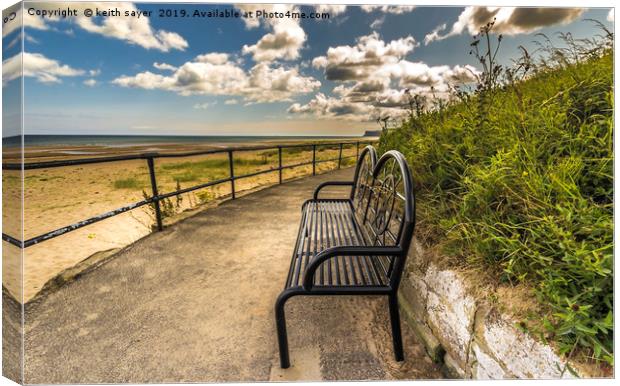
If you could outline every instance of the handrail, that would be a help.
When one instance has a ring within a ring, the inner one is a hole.
[[[2,163],[2,170],[30,170],[82,165],[143,159],[147,161],[152,195],[144,199],[75,223],[23,241],[2,232],[2,240],[21,248],[26,248],[94,223],[149,204],[154,206],[158,232],[163,230],[163,219],[160,205],[160,201],[165,199],[208,187],[225,183],[231,183],[231,199],[236,199],[235,181],[243,178],[247,178],[266,173],[279,172],[278,185],[283,183],[282,174],[283,170],[309,165],[312,165],[312,175],[316,175],[316,165],[325,162],[337,162],[337,169],[341,168],[342,159],[359,158],[360,154],[360,145],[373,143],[376,141],[343,141],[339,142],[326,142],[238,147],[234,147],[179,153],[158,153],[154,152],[115,156],[23,163]],[[228,153],[229,177],[166,193],[159,193],[155,171],[154,160],[158,158],[178,158],[214,154]],[[256,150],[278,150],[278,166],[242,175],[234,175],[234,152],[258,151]],[[282,163],[282,150],[289,148],[303,148],[305,147],[312,148],[312,161],[303,162],[287,165]],[[322,159],[317,159],[317,147],[339,146],[338,158]],[[356,145],[356,155],[343,157],[342,151],[344,145]]]

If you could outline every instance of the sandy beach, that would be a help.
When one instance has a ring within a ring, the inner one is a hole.
[[[151,194],[147,164],[145,160],[131,160],[107,163],[29,170],[24,174],[24,238],[28,239],[138,201]],[[24,303],[30,300],[56,275],[98,252],[126,247],[152,231],[155,221],[152,206],[144,206],[24,249]],[[31,162],[152,152],[165,153],[177,153],[227,147],[249,147],[292,142],[261,141],[241,143],[222,143],[144,144],[110,147],[94,145],[50,146],[26,147],[25,162]],[[156,159],[155,166],[159,193],[165,193],[229,177],[228,153],[219,153],[199,156]],[[164,204],[165,224],[173,223],[204,207],[216,205],[218,201],[229,197],[231,190],[230,182],[173,197]],[[234,174],[238,176],[278,167],[278,155],[276,149],[236,152],[234,158]],[[7,199],[3,211],[4,233],[19,236],[19,207],[10,208],[19,198],[19,172],[3,171],[3,193]],[[15,298],[21,298],[19,286],[19,250],[3,241],[5,249],[4,268],[4,285]],[[278,171],[236,180],[235,189],[238,196],[264,186],[278,183]],[[284,149],[283,154],[283,166],[312,161],[312,147]],[[283,170],[283,180],[299,178],[312,173],[312,165]],[[338,147],[317,147],[317,160],[338,158]],[[20,158],[18,149],[4,148],[4,162],[15,162]],[[337,162],[317,163],[317,174],[337,168]],[[356,156],[355,144],[343,148],[343,157]],[[342,161],[342,167],[353,166],[354,157]]]

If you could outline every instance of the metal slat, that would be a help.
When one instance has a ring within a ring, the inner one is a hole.
[[[317,203],[317,209],[320,214],[320,220],[319,233],[314,236],[319,236],[316,242],[317,248],[317,252],[321,251],[326,249],[324,245],[325,243],[325,238],[324,231],[325,223],[324,219],[325,213],[322,203]],[[318,284],[322,285],[325,283],[322,281]],[[324,262],[321,266],[325,265]],[[328,261],[325,263],[329,263],[329,259]],[[316,283],[316,277],[315,278]]]
[[[335,238],[333,237],[333,233],[332,220],[330,210],[331,212],[330,205],[329,207],[330,201],[320,203],[325,217],[325,228],[326,248],[337,245]],[[331,267],[331,261],[337,259],[337,257],[329,259],[323,264],[329,264]],[[337,268],[336,271],[337,273]]]
[[[348,208],[347,203],[340,202],[334,204],[334,215],[336,219],[337,223],[337,231],[340,242],[344,245],[358,245],[352,238],[348,237],[347,227],[346,223],[348,220],[344,214],[343,208]],[[357,258],[352,256],[347,256],[345,259],[345,265],[348,259],[348,263],[347,278],[349,270],[351,273],[351,284],[357,284],[357,276],[355,272],[355,267],[353,262]]]
[[[335,256],[332,260],[334,261],[335,275],[335,284],[337,285],[341,285],[341,281],[340,276],[341,276],[340,267],[341,266],[340,262],[341,256]]]
[[[310,255],[306,257],[306,265],[304,265],[304,272],[308,261],[312,258],[318,253],[318,249],[316,239],[315,241],[317,234],[318,236],[318,218],[317,218],[315,222],[314,223],[314,231],[310,232],[309,236],[311,241],[311,243],[309,243],[309,248],[308,252],[310,252],[310,246],[312,249],[312,254],[310,257]],[[315,203],[315,210],[316,214],[315,217],[318,217],[318,208],[318,203]]]
[[[344,218],[341,214],[341,210],[343,206],[343,202],[335,202],[334,204],[333,215],[335,219],[336,227],[336,233],[338,236],[338,240],[340,245],[355,245],[346,238],[346,233],[344,229],[345,224],[344,224],[346,220]],[[356,284],[357,280],[355,272],[355,268],[353,264],[353,256],[346,256],[343,258],[344,262],[344,267],[345,285]],[[351,278],[349,278],[349,272],[351,272]]]
[[[314,203],[310,202],[309,201],[307,210],[305,227],[302,231],[302,233],[304,240],[301,247],[303,252],[303,248],[308,248],[309,253],[309,249],[310,241],[309,239],[310,235],[309,228],[311,228],[314,215]],[[299,285],[302,277],[303,267],[303,263],[305,254],[301,253],[298,257],[297,266],[295,272],[295,276],[293,282],[295,285]],[[308,224],[308,213],[310,217],[309,220],[310,222]]]
[[[362,263],[363,267],[366,269],[365,272],[367,276],[368,282],[370,285],[381,284],[382,282],[379,277],[378,272],[371,270],[372,262],[371,259],[369,264],[369,256],[359,256],[358,258]],[[355,222],[355,218],[352,212],[349,216],[350,220],[346,224],[352,226],[351,233],[355,238],[358,245],[366,245],[364,237],[359,227]]]
[[[293,258],[290,265],[285,286],[286,289],[292,286],[292,281],[295,267],[301,255],[299,254],[300,240],[303,244],[304,239],[300,236],[302,235],[306,225],[307,213],[305,209],[302,214],[302,218],[300,222],[300,226],[297,237],[293,254]]]
[[[339,239],[343,245],[352,245],[346,238],[346,234],[343,229],[344,225],[343,217],[339,214],[343,206],[343,202],[339,202],[334,204],[334,215],[337,221],[337,231]],[[351,256],[344,257],[345,263],[345,267],[349,267],[345,271],[346,284],[353,284],[357,283],[357,276],[355,272],[355,267],[353,263],[354,258]]]

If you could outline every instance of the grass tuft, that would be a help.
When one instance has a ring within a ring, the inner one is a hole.
[[[119,179],[115,180],[113,184],[115,189],[135,189],[141,187],[141,185],[137,179],[133,178],[127,178],[123,179]]]

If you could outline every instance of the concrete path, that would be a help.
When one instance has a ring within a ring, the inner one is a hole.
[[[265,189],[200,213],[132,245],[105,264],[29,306],[26,312],[25,383],[182,382],[317,380],[425,379],[441,377],[439,368],[431,362],[403,320],[406,361],[400,364],[393,360],[386,300],[382,298],[339,297],[293,298],[286,304],[292,367],[286,370],[279,369],[273,305],[284,284],[300,217],[300,205],[321,181],[351,179],[352,170],[348,169]]]

